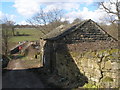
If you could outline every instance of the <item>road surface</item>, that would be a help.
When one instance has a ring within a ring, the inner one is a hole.
[[[42,82],[39,77],[38,78],[36,74],[33,74],[35,73],[29,70],[12,70],[10,71],[5,71],[7,72],[3,73],[2,80],[2,88],[44,88],[44,86]]]

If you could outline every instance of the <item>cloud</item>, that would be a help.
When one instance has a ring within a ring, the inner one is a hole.
[[[25,21],[22,21],[17,24],[22,25],[28,25],[30,24]]]
[[[97,9],[93,11],[92,9],[92,11],[88,8],[87,7],[87,5],[89,5],[93,3],[94,2],[96,2],[93,0],[68,0],[66,4],[65,2],[67,1],[63,0],[53,0],[55,1],[51,0],[15,0],[14,4],[13,6],[15,7],[19,14],[20,14],[25,17],[29,18],[35,14],[35,13],[39,12],[41,6],[42,8],[43,6],[44,11],[47,12],[50,10],[58,8],[58,9],[62,9],[66,11],[65,13],[65,17],[63,17],[63,20],[67,19],[68,20],[71,22],[76,18],[89,19],[91,19],[97,22],[102,22],[101,19],[105,16],[107,16],[106,12],[100,9],[101,7],[101,6]],[[83,7],[82,11],[81,9],[80,11],[81,6],[81,2],[82,3],[84,2],[86,5],[86,7]],[[115,7],[114,6],[110,6],[111,10],[115,11]],[[107,2],[105,2],[105,5],[109,7],[109,3]],[[102,0],[97,0],[95,1],[97,2],[104,1]],[[22,21],[21,23],[25,24],[23,23],[26,23]],[[116,16],[115,18],[117,18]]]
[[[94,0],[66,0],[68,1],[64,0],[35,0],[33,1],[45,2],[94,2]],[[95,2],[99,2],[104,0],[95,0]]]
[[[53,9],[57,9],[56,8],[65,10],[67,11],[64,18],[65,18],[71,22],[76,18],[80,18],[79,17],[84,19],[88,19],[90,18],[96,21],[99,21],[99,19],[102,15],[104,13],[102,13],[98,10],[94,11],[90,11],[87,7],[84,7],[82,11],[80,11],[80,3],[42,3],[42,4],[38,1],[31,2],[31,0],[25,0],[20,2],[19,0],[15,1],[15,3],[14,7],[16,7],[17,11],[22,15],[28,17],[30,17],[39,11],[40,7],[40,5],[44,5],[43,4],[46,6],[43,8],[45,12],[47,12]],[[31,9],[31,6],[35,6],[33,7]],[[22,23],[24,24],[23,21]],[[98,14],[99,12],[99,16]],[[90,0],[89,1],[90,3]]]
[[[74,3],[60,3],[62,2],[58,3],[53,3],[55,2],[51,3],[50,2],[48,3],[44,3],[46,2],[42,3],[41,4],[42,0],[41,1],[37,0],[32,1],[34,0],[15,0],[15,2],[13,6],[14,7],[15,7],[18,13],[23,16],[29,18],[35,14],[40,11],[40,6],[41,8],[44,4],[46,6],[43,8],[45,12],[48,12],[49,10],[56,9],[56,8],[59,9],[63,9],[67,11],[78,10],[80,6],[80,4]]]
[[[17,9],[18,13],[24,16],[29,17],[33,15],[34,14],[39,11],[39,8],[40,4],[38,0],[15,0],[14,4],[15,3],[13,6]]]
[[[0,10],[0,19],[4,18],[2,17],[4,16],[2,12]]]
[[[87,3],[91,3],[94,1],[92,0],[85,0],[87,1],[83,0],[78,0],[76,1],[72,0],[68,0],[67,2],[64,0],[60,1],[62,0],[15,0],[14,3],[13,7],[15,7],[18,13],[24,16],[28,17],[29,15],[29,17],[33,15],[41,9],[39,8],[43,5],[41,4],[45,4],[46,6],[44,10],[47,12],[48,11],[55,8],[63,9],[68,10],[75,10],[79,9],[80,5],[80,2],[85,2],[87,5]]]
[[[62,4],[61,2],[61,8],[69,11],[74,10],[79,10],[80,6],[80,3],[66,3]]]
[[[63,9],[67,11],[76,10],[78,10],[80,7],[80,2],[79,4],[77,3],[45,3],[47,4],[43,3],[47,6],[44,8],[45,13],[46,12],[47,12],[52,9],[57,9],[55,8],[59,9]]]
[[[2,20],[6,19],[11,21],[15,21],[16,16],[14,15],[12,15],[6,14],[0,11],[0,20]]]
[[[111,11],[116,13],[117,12],[116,9],[116,4],[115,4],[117,0],[111,0],[111,2],[114,4],[112,4],[108,1],[106,1],[103,3],[105,7],[106,7]],[[109,15],[107,14],[103,16],[105,16],[105,20],[109,21],[112,20],[113,21],[114,20],[118,20],[118,19],[117,15],[113,14],[114,13],[109,13]],[[103,9],[103,12],[105,12],[104,8],[103,8],[100,4],[99,9]],[[118,0],[119,2],[120,0]]]
[[[91,11],[86,7],[85,6],[81,12],[81,10],[75,11],[70,12],[65,15],[68,19],[66,20],[70,20],[68,21],[73,22],[74,19],[76,18],[80,18],[84,20],[89,19],[91,19],[97,22],[101,22],[101,20],[106,14],[107,13],[98,8],[97,10]]]
[[[118,19],[116,15],[106,13],[102,8],[100,5],[96,10],[92,11],[93,10],[89,10],[89,8],[85,7],[84,6],[82,11],[78,10],[79,11],[73,11],[66,14],[65,16],[69,18],[67,19],[71,22],[76,18],[82,18],[83,20],[87,19],[91,19],[97,22],[102,23],[102,22],[109,23],[109,21],[111,18],[109,17],[112,17],[112,19]],[[105,3],[104,1],[105,6],[109,8],[111,11],[116,12],[115,5],[110,5],[110,2],[106,1]]]

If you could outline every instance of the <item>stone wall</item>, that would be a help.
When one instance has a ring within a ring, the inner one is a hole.
[[[58,35],[55,39],[42,40],[42,38],[40,43],[41,45],[41,50],[42,58],[44,66],[51,70],[51,72],[55,72],[60,75],[64,77],[64,80],[70,80],[69,84],[71,88],[74,82],[76,86],[82,86],[86,83],[88,82],[90,83],[91,82],[96,85],[99,84],[104,87],[107,85],[109,85],[106,87],[118,87],[118,81],[117,81],[119,77],[118,78],[119,69],[117,65],[119,64],[118,57],[119,59],[118,52],[118,47],[117,40],[115,39],[106,32],[95,23],[93,21],[89,20],[90,21],[86,22],[83,24],[82,25],[73,27],[66,31],[62,34]]]
[[[106,88],[110,87],[114,88],[116,87],[120,87],[120,81],[119,83],[120,76],[119,78],[120,70],[120,63],[119,58],[120,60],[119,53],[119,52],[117,48],[117,44],[116,46],[115,43],[109,43],[108,46],[106,47],[104,47],[108,44],[106,44],[102,42],[97,42],[87,44],[86,43],[74,44],[75,45],[71,44],[66,45],[64,44],[58,44],[58,46],[56,49],[56,70],[58,74],[71,81],[70,82],[70,83],[74,83],[74,82],[78,83],[75,85],[81,86],[88,82],[89,83],[102,87]],[[87,50],[85,49],[85,45],[87,45]],[[92,44],[94,48],[91,48],[91,46]],[[95,49],[94,45],[97,46]],[[79,48],[84,48],[83,50]]]
[[[117,59],[119,58],[118,49],[107,49],[109,50],[105,50],[95,51],[97,52],[91,51],[87,52],[82,55],[78,55],[80,54],[75,52],[71,52],[70,51],[71,55],[75,61],[75,62],[79,69],[81,73],[82,73],[87,77],[89,82],[91,83],[92,80],[92,84],[94,84],[102,86],[106,88],[111,87],[116,87],[120,86],[120,80],[119,82],[120,78],[119,76],[120,74],[120,61]]]

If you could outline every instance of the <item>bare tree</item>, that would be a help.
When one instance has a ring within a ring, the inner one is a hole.
[[[7,21],[6,24],[11,27],[12,31],[12,35],[15,36],[15,24],[14,26],[15,22],[13,21]]]
[[[112,31],[115,30],[114,31],[116,32],[116,29],[118,33],[120,33],[120,1],[118,0],[109,0],[109,2],[100,2],[100,4],[103,10],[108,13],[108,17],[106,18],[105,19],[105,20],[110,22],[111,23],[113,28]],[[119,34],[115,33],[117,34],[115,35],[118,35],[118,41],[120,37],[120,35]],[[115,18],[116,17],[118,18]],[[110,29],[111,29],[111,28],[110,27]],[[112,32],[112,33],[113,33],[114,32]]]
[[[77,19],[74,19],[73,23],[72,21],[73,24],[82,22],[82,19],[80,18],[75,18]]]
[[[108,18],[111,23],[117,22],[118,24],[120,21],[120,1],[118,0],[109,0],[109,2],[100,2],[100,4],[103,10],[109,14],[109,18],[108,16],[107,20]],[[117,19],[112,17],[114,16],[113,15],[117,17]],[[114,10],[113,8],[114,6]]]
[[[63,11],[59,9],[54,9],[50,10],[47,12],[46,12],[41,8],[39,12],[30,19],[29,19],[26,21],[33,25],[37,27],[41,28],[41,32],[44,34],[46,33],[43,31],[48,30],[49,30],[49,31],[53,29],[54,28],[58,27],[61,23],[61,20],[63,16]]]
[[[2,22],[1,22],[1,26],[2,26],[2,54],[7,55],[8,54],[8,42],[9,42],[10,37],[12,36],[11,30],[12,31],[12,28],[13,26],[9,23],[10,21],[7,20],[7,18],[6,19],[1,20]],[[12,21],[11,22],[12,22]]]

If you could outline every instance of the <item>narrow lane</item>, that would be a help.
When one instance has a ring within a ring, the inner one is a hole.
[[[39,77],[35,76],[37,75],[35,74],[34,73],[27,70],[11,70],[13,71],[8,71],[4,73],[3,72],[2,79],[2,88],[44,88],[44,86],[42,82]]]

